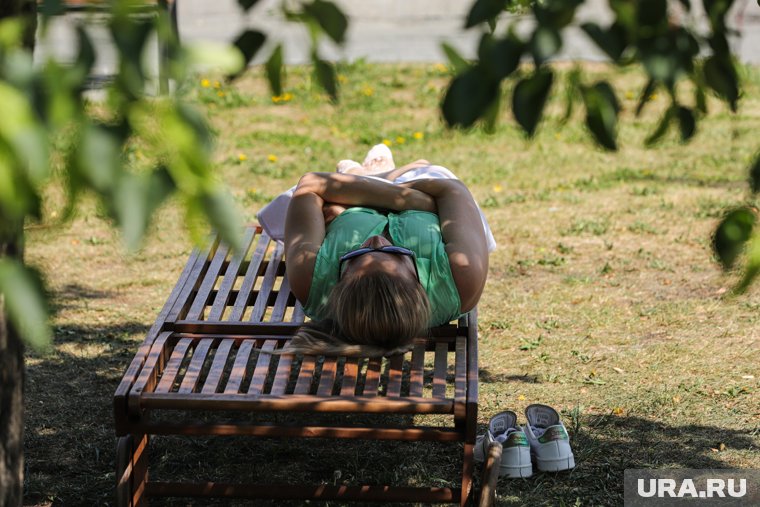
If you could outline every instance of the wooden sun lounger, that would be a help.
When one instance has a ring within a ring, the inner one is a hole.
[[[169,298],[124,375],[114,397],[115,426],[117,435],[117,492],[119,505],[145,505],[148,497],[175,496],[207,497],[230,496],[246,498],[437,502],[466,503],[472,495],[473,450],[476,434],[478,384],[476,315],[474,310],[454,324],[433,328],[428,339],[420,339],[409,353],[385,359],[278,356],[266,353],[282,347],[305,318],[303,310],[288,288],[282,247],[255,226],[245,231],[245,253],[233,255],[215,239],[207,249],[194,251]],[[419,487],[384,485],[300,485],[155,482],[148,477],[150,438],[159,435],[234,435],[252,437],[306,437],[416,441],[461,442],[462,469],[453,487]],[[256,413],[289,412],[351,414],[445,414],[449,425],[431,426],[414,425],[414,417],[399,417],[405,424],[391,427],[356,421],[354,417],[343,417],[347,422],[334,425],[318,425],[305,416],[301,424],[255,423],[241,416]],[[240,415],[239,423],[229,421],[230,412]],[[194,412],[203,413],[203,418],[192,417]]]

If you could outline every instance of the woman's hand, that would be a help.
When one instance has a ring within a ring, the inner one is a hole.
[[[326,203],[322,208],[324,219],[325,225],[328,225],[336,218],[347,209],[347,207],[339,204],[331,203]]]

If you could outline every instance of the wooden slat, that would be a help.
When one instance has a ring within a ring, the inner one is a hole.
[[[215,251],[219,241],[215,238],[204,250],[196,249],[194,252],[195,258],[195,262],[187,277],[186,281],[172,308],[168,313],[166,317],[166,322],[173,322],[179,319],[181,313],[186,306],[189,298],[203,274],[212,251]]]
[[[290,296],[290,288],[287,276],[284,276],[273,308],[271,316],[269,320],[271,322],[282,322],[287,308],[287,303]]]
[[[435,350],[433,386],[433,397],[438,398],[445,398],[446,390],[447,359],[448,349],[448,344],[441,342],[437,342]]]
[[[356,390],[358,371],[358,358],[354,357],[347,358],[344,365],[343,376],[340,391],[340,396],[353,396]]]
[[[209,299],[225,260],[229,251],[229,246],[223,243],[219,245],[207,270],[186,318],[192,320],[200,319],[203,315],[203,311],[208,303]]]
[[[192,339],[180,339],[171,354],[171,356],[161,376],[161,379],[155,389],[155,392],[168,392],[172,387],[174,383],[180,367],[184,359],[188,349],[192,343]]]
[[[267,340],[261,348],[252,378],[251,383],[248,389],[248,393],[257,395],[262,393],[268,374],[272,356],[271,353],[276,347],[277,341],[273,340]]]
[[[210,348],[213,343],[213,339],[203,339],[196,343],[195,349],[191,360],[179,389],[178,392],[183,393],[189,393],[194,391],[199,379],[201,370],[204,364]]]
[[[423,392],[424,378],[424,367],[425,343],[417,343],[413,348],[410,372],[410,396],[422,396]]]
[[[303,322],[305,319],[305,314],[302,306],[300,302],[296,300],[293,313],[292,322]]]
[[[231,312],[227,320],[232,321],[240,321],[244,315],[248,302],[248,298],[254,287],[263,260],[270,242],[269,236],[265,233],[261,233],[244,278]]]
[[[215,353],[214,360],[205,381],[201,392],[205,394],[214,393],[217,391],[219,383],[222,377],[226,363],[227,363],[229,352],[235,341],[230,339],[225,339],[218,346]]]
[[[317,395],[322,396],[331,396],[335,382],[337,366],[337,357],[325,357],[321,372],[320,382],[317,391]]]
[[[254,344],[253,340],[247,340],[242,342],[239,348],[228,380],[224,390],[224,394],[238,393],[245,375],[248,361]]]
[[[252,313],[249,319],[250,322],[260,322],[266,310],[270,294],[273,290],[274,284],[276,280],[280,262],[283,254],[283,246],[278,243],[270,259],[265,272],[264,277],[253,307]]]
[[[145,362],[129,394],[129,407],[131,412],[135,413],[139,413],[140,408],[139,403],[140,398],[143,392],[150,391],[154,389],[158,373],[157,368],[161,358],[165,354],[166,342],[171,335],[170,331],[159,334],[148,354]]]
[[[467,367],[466,358],[466,337],[458,337],[456,342],[455,361],[455,400],[464,402],[466,395]]]
[[[283,395],[285,392],[290,378],[292,362],[294,356],[291,354],[285,354],[280,356],[274,380],[270,392],[273,395]]]
[[[308,394],[310,390],[313,379],[315,368],[316,359],[315,356],[307,355],[303,357],[297,381],[294,391],[294,394]]]
[[[400,354],[389,357],[388,378],[388,382],[386,392],[386,397],[399,397],[401,393],[402,371],[404,356]]]
[[[369,360],[366,373],[363,394],[365,396],[377,396],[379,384],[381,367],[382,365],[382,358],[373,358]]]
[[[238,272],[247,252],[251,245],[254,234],[254,228],[247,228],[243,240],[243,246],[231,259],[208,315],[207,320],[221,320],[225,309],[230,298],[230,294],[238,276]]]

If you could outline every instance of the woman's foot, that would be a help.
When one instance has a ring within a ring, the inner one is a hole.
[[[364,170],[363,166],[357,162],[353,160],[342,160],[337,163],[336,168],[337,173],[355,174],[361,174]]]
[[[365,174],[373,174],[384,173],[393,170],[395,166],[392,153],[389,147],[384,144],[379,144],[372,147],[369,151],[362,165],[365,169]]]

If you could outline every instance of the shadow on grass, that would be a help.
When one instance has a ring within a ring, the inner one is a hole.
[[[77,284],[67,284],[62,288],[53,292],[49,298],[52,313],[55,314],[64,309],[80,306],[82,301],[86,301],[100,299],[109,299],[114,297],[113,291],[105,291],[95,290],[89,287]]]
[[[623,505],[623,474],[625,469],[648,468],[692,468],[696,469],[731,468],[732,465],[723,461],[721,453],[713,451],[722,443],[728,448],[749,450],[757,447],[757,438],[749,431],[739,431],[713,426],[687,425],[671,425],[638,417],[593,416],[582,419],[582,427],[571,437],[577,467],[572,471],[557,473],[546,473],[536,472],[532,478],[525,480],[499,480],[499,505],[575,505],[578,498],[581,505]]]
[[[517,382],[532,384],[542,383],[537,375],[512,375],[500,373],[495,374],[486,369],[481,368],[479,371],[479,377],[480,383],[494,383]]]

